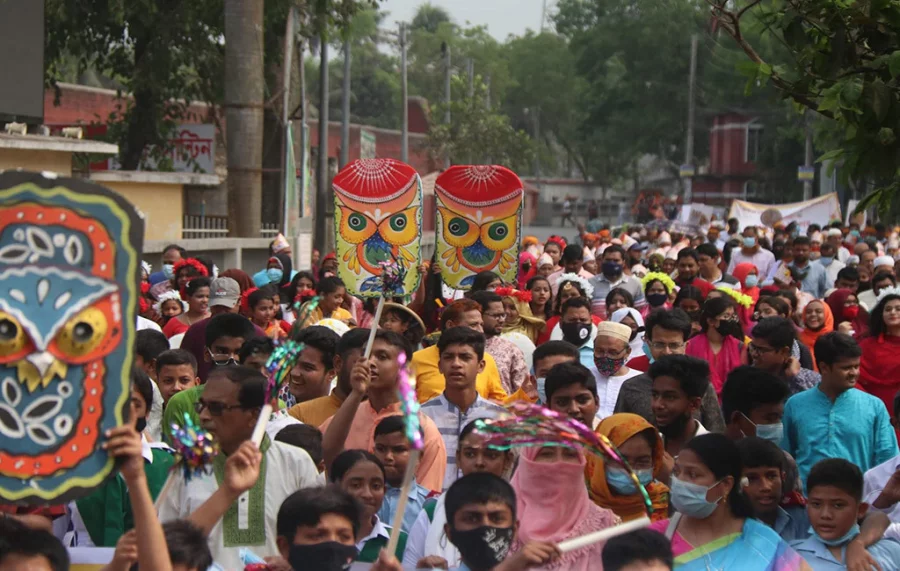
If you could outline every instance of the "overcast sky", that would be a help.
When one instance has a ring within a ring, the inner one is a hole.
[[[521,35],[529,28],[536,31],[540,28],[542,7],[545,0],[431,0],[432,4],[445,8],[457,24],[464,25],[468,22],[473,25],[486,25],[490,33],[499,41],[504,41],[509,34]],[[394,27],[398,21],[411,21],[417,9],[426,0],[386,0],[380,4],[382,10],[389,12],[389,20]],[[547,11],[551,12],[556,0],[546,0]]]

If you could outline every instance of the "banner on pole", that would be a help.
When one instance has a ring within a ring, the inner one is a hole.
[[[806,201],[783,204],[763,204],[737,200],[733,201],[728,217],[737,219],[741,228],[751,225],[760,226],[769,226],[763,220],[762,214],[768,211],[775,211],[781,215],[774,218],[786,225],[796,221],[800,228],[805,230],[810,224],[816,223],[823,226],[834,220],[842,220],[840,204],[836,192]]]

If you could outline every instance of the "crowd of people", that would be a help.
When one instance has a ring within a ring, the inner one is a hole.
[[[376,324],[375,304],[349,294],[333,254],[313,257],[313,267],[295,272],[288,241],[274,240],[267,265],[251,275],[239,269],[218,270],[211,261],[174,245],[165,249],[160,273],[145,265],[131,397],[131,423],[110,433],[105,446],[119,461],[119,474],[88,495],[61,506],[3,507],[0,536],[0,570],[9,561],[30,561],[36,569],[66,569],[67,548],[114,548],[108,569],[208,569],[335,570],[366,563],[378,571],[423,569],[494,570],[765,570],[900,569],[900,287],[900,240],[896,229],[850,225],[755,227],[729,220],[695,236],[642,227],[553,236],[543,244],[529,235],[522,240],[518,276],[509,284],[491,270],[477,274],[469,292],[448,289],[435,262],[419,265],[420,287],[408,297],[389,300]],[[479,420],[498,418],[515,402],[535,403],[581,423],[613,442],[644,489],[619,464],[575,448],[538,444],[513,451],[491,448],[477,429]],[[171,468],[171,428],[187,416],[214,435],[220,449],[209,472],[191,477]],[[250,441],[265,399],[266,362],[278,343],[290,337],[304,347],[282,390],[260,447]],[[411,453],[398,392],[402,361],[415,373],[422,441],[413,487],[400,498]],[[573,550],[560,550],[559,543],[649,515],[644,490],[651,506],[649,528]],[[385,550],[394,534],[400,538],[392,553]],[[364,354],[373,327],[371,356]]]

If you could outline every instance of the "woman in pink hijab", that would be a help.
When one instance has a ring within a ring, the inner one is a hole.
[[[590,500],[585,482],[586,459],[582,451],[554,446],[524,448],[517,469],[511,481],[517,495],[517,515],[520,527],[511,551],[517,551],[530,541],[542,541],[556,543],[620,524],[621,520],[612,511],[599,507]],[[604,543],[598,543],[567,553],[552,562],[537,568],[541,570],[602,571],[601,556]]]

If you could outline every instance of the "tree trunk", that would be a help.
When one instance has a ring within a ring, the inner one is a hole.
[[[225,84],[226,136],[228,167],[228,176],[227,180],[230,235],[236,237],[260,237],[262,194],[262,163],[264,72],[263,25],[264,0],[225,0]]]

